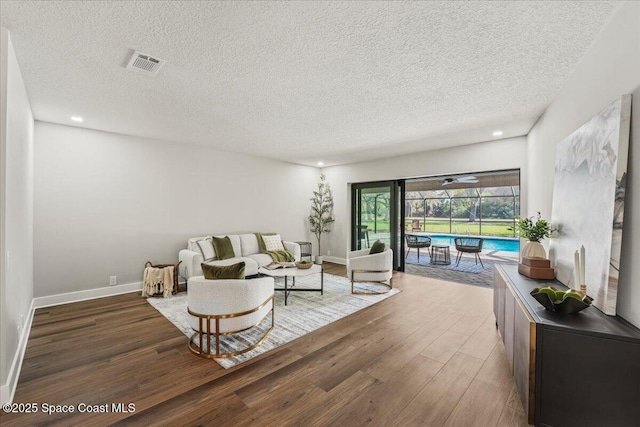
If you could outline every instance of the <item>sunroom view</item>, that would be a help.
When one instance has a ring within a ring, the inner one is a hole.
[[[514,263],[518,260],[519,240],[516,234],[516,220],[520,214],[520,170],[508,170],[452,175],[414,178],[390,183],[376,183],[354,184],[354,211],[353,249],[369,248],[377,239],[396,249],[395,266],[398,270],[433,278],[461,281],[476,285],[491,286],[494,262]]]

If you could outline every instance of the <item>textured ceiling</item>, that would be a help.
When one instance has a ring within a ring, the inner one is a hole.
[[[614,2],[175,2],[145,1],[61,2],[1,1],[2,23],[11,33],[36,119],[69,125],[71,114],[85,117],[82,127],[209,146],[313,165],[320,159],[331,165],[490,140],[494,129],[501,128],[505,137],[526,134],[561,87],[618,4]],[[155,78],[134,73],[124,69],[133,49],[168,61]]]

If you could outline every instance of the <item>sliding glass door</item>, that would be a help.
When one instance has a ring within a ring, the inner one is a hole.
[[[401,200],[404,195],[404,181],[385,181],[381,182],[352,184],[352,219],[351,236],[352,240],[351,249],[355,250],[368,248],[378,239],[394,250],[394,269],[404,271],[404,263],[402,243],[403,235],[403,229],[400,224],[400,220],[404,215],[403,211],[404,205]]]

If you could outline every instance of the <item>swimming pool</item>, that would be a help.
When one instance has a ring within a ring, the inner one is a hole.
[[[482,246],[483,251],[494,251],[515,252],[519,252],[519,239],[513,239],[493,237],[482,237],[484,241]],[[432,241],[432,245],[448,245],[455,248],[454,237],[476,237],[474,236],[459,236],[445,235],[431,234]]]

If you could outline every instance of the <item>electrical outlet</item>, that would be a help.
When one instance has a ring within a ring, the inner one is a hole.
[[[327,250],[327,256],[330,256],[330,250]]]
[[[110,276],[110,278],[109,282],[110,286],[115,286],[117,283],[117,276]]]

